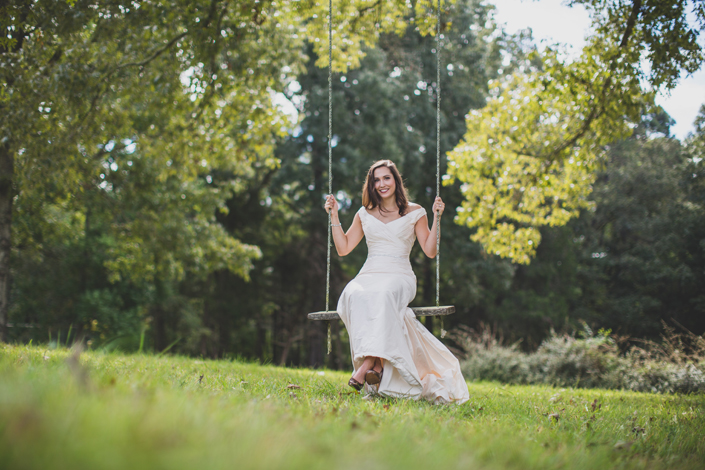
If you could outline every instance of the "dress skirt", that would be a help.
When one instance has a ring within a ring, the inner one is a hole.
[[[359,273],[345,288],[338,302],[337,310],[348,331],[353,365],[356,372],[368,355],[382,358],[384,371],[381,383],[376,386],[366,385],[366,391],[388,397],[423,398],[435,403],[463,403],[469,399],[468,387],[461,373],[459,361],[445,346],[418,321],[408,305],[416,296],[416,279],[407,257],[372,253]]]

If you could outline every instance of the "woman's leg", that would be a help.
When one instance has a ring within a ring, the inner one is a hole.
[[[367,372],[365,376],[365,381],[370,385],[376,385],[380,383],[382,378],[383,364],[382,360],[376,357],[370,368]]]
[[[367,371],[375,367],[375,363],[381,359],[373,356],[366,356],[362,364],[355,373],[352,378],[358,382],[362,384],[365,380],[365,375]]]

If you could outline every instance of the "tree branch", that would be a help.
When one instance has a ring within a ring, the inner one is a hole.
[[[601,116],[604,111],[604,101],[608,91],[613,83],[611,73],[605,81],[602,88],[601,98],[597,107],[593,108],[590,114],[578,131],[570,138],[554,149],[548,156],[548,160],[549,164],[553,162],[556,156],[565,149],[572,146],[589,131],[593,121]],[[628,41],[632,34],[639,14],[641,10],[642,0],[635,0],[624,32],[619,47],[624,48],[628,45]],[[609,72],[613,72],[615,61],[613,61]]]
[[[369,6],[358,10],[358,16],[361,16],[365,14],[366,12],[371,10],[374,9],[381,4],[381,0],[379,0],[373,4]]]
[[[133,62],[129,63],[121,64],[117,66],[111,71],[107,74],[105,78],[109,78],[112,74],[119,70],[123,68],[134,66],[142,67],[148,64],[152,61],[158,57],[167,50],[179,40],[190,33],[187,31],[178,35],[171,40],[162,48],[156,51],[148,58],[138,62]]]
[[[379,0],[373,4],[359,10],[358,11],[358,15],[354,18],[350,24],[351,26],[351,30],[355,30],[358,22],[363,15],[364,15],[368,12],[377,8],[382,3],[381,0]]]
[[[163,47],[155,52],[149,57],[141,61],[128,63],[120,64],[105,74],[102,78],[103,82],[111,77],[114,73],[121,69],[133,66],[143,67],[158,57],[172,46],[180,39],[189,34],[189,32],[187,31],[178,35],[172,39]],[[76,127],[76,131],[80,128],[82,124],[94,109],[99,99],[103,97],[107,91],[107,87],[105,85],[94,97],[91,101],[91,103],[85,115],[78,120],[78,124]]]
[[[216,13],[216,6],[218,2],[217,0],[212,0],[210,5],[208,18],[207,18],[203,24],[204,29],[208,27],[212,21]],[[224,8],[225,11],[227,8],[227,4]],[[218,20],[222,19],[222,17]]]
[[[619,47],[622,48],[626,47],[629,39],[633,31],[636,21],[641,9],[642,0],[635,0],[632,6],[632,10],[628,19],[626,28],[621,41]]]

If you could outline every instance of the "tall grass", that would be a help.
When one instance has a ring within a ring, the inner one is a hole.
[[[705,396],[665,395],[541,386],[507,386],[486,382],[470,384],[471,401],[461,406],[436,406],[423,401],[366,399],[345,386],[348,374],[323,370],[289,369],[232,361],[195,360],[182,357],[134,355],[1,345],[0,358],[0,467],[15,469],[194,469],[303,468],[307,469],[388,468],[412,469],[450,468],[497,469],[665,469],[669,468],[702,469],[705,463]]]

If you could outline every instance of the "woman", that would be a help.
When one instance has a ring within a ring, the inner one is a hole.
[[[409,254],[416,238],[427,257],[436,256],[436,233],[439,213],[444,211],[444,203],[438,196],[433,205],[434,220],[430,231],[425,210],[417,204],[408,202],[406,190],[396,166],[389,160],[380,160],[372,165],[365,180],[362,197],[363,205],[356,214],[350,228],[345,233],[339,220],[337,200],[331,195],[326,198],[325,209],[330,212],[334,244],[339,255],[344,256],[351,252],[365,235],[368,248],[368,258],[358,275],[345,288],[338,302],[337,310],[348,331],[354,370],[349,385],[359,391],[365,385],[367,391],[393,397],[425,398],[435,403],[463,402],[469,399],[469,393],[457,360],[448,349],[419,322],[408,305],[416,296],[416,279],[409,261]]]

